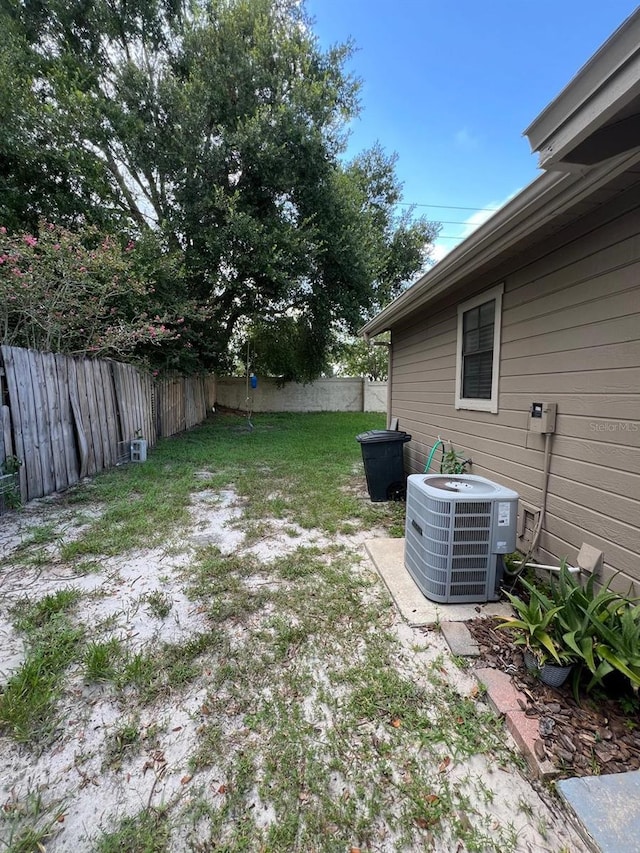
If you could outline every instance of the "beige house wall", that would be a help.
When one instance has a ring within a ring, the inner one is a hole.
[[[533,401],[556,402],[558,414],[552,445],[547,513],[538,556],[542,562],[575,561],[581,543],[587,542],[605,553],[605,576],[622,571],[614,585],[628,589],[629,579],[640,581],[640,191],[636,188],[557,235],[534,253],[515,259],[467,284],[454,299],[425,310],[392,329],[393,380],[390,413],[400,419],[400,427],[414,436],[405,449],[408,472],[422,472],[432,443],[441,435],[473,459],[472,471],[518,491],[522,500],[537,508],[540,504],[543,482],[543,437],[528,432],[528,411]],[[454,408],[457,305],[475,293],[504,282],[498,414],[460,410]]]

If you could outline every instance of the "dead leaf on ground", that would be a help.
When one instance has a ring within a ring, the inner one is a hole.
[[[468,815],[464,812],[458,812],[458,817],[461,825],[467,833],[473,831],[473,825]]]
[[[187,784],[191,781],[193,777],[192,774],[186,774],[186,775],[182,777],[180,781],[182,785],[186,785]]]
[[[418,817],[414,819],[415,824],[420,828],[424,830],[429,829],[430,826],[434,824],[435,820],[429,820],[423,817]]]
[[[399,718],[395,718],[391,720],[391,725],[395,728],[399,728],[401,725],[401,721]]]
[[[442,773],[446,771],[446,770],[449,766],[451,762],[451,758],[447,755],[440,763],[438,767],[438,772]]]

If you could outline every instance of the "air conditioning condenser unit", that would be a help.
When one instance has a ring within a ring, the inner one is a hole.
[[[502,573],[502,555],[514,552],[516,544],[518,493],[477,475],[414,474],[407,478],[405,548],[405,566],[425,596],[433,601],[447,603],[467,603],[497,600]]]

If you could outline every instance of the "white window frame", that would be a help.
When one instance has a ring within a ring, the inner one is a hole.
[[[458,306],[456,369],[455,402],[455,408],[498,413],[498,397],[502,304],[502,298],[504,291],[504,283],[500,284],[482,293]],[[463,316],[467,311],[495,299],[494,330],[491,399],[462,398],[462,375],[463,359],[462,355],[463,339]]]

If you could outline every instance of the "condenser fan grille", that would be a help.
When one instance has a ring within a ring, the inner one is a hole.
[[[441,556],[445,558],[448,558],[450,551],[450,547],[448,542],[442,542],[431,540],[426,544],[426,548],[429,553],[434,556]]]
[[[484,528],[476,529],[471,528],[462,530],[458,529],[454,529],[453,540],[454,543],[468,543],[482,541],[489,541],[490,528],[488,526]]]
[[[472,515],[486,515],[491,513],[491,502],[456,502],[456,515],[459,520],[462,516]],[[448,506],[451,507],[451,502]]]
[[[432,513],[436,513],[441,514],[444,516],[448,516],[450,512],[451,501],[442,501],[431,498],[427,498],[427,505],[429,509]]]
[[[485,596],[486,592],[487,575],[486,570],[470,571],[455,570],[453,575],[450,579],[450,596],[455,598]]]
[[[454,544],[450,551],[455,559],[455,557],[471,557],[479,555],[485,557],[489,554],[489,544],[488,540],[484,542],[479,542],[458,544]]]
[[[482,596],[486,590],[491,519],[491,503],[486,501],[458,502],[454,500],[444,501],[428,498],[426,504],[428,520],[424,528],[425,572],[428,576],[429,589],[432,595],[445,598]]]
[[[431,523],[427,523],[425,526],[426,537],[427,541],[439,541],[449,543],[450,537],[450,532],[448,528],[435,525]]]

